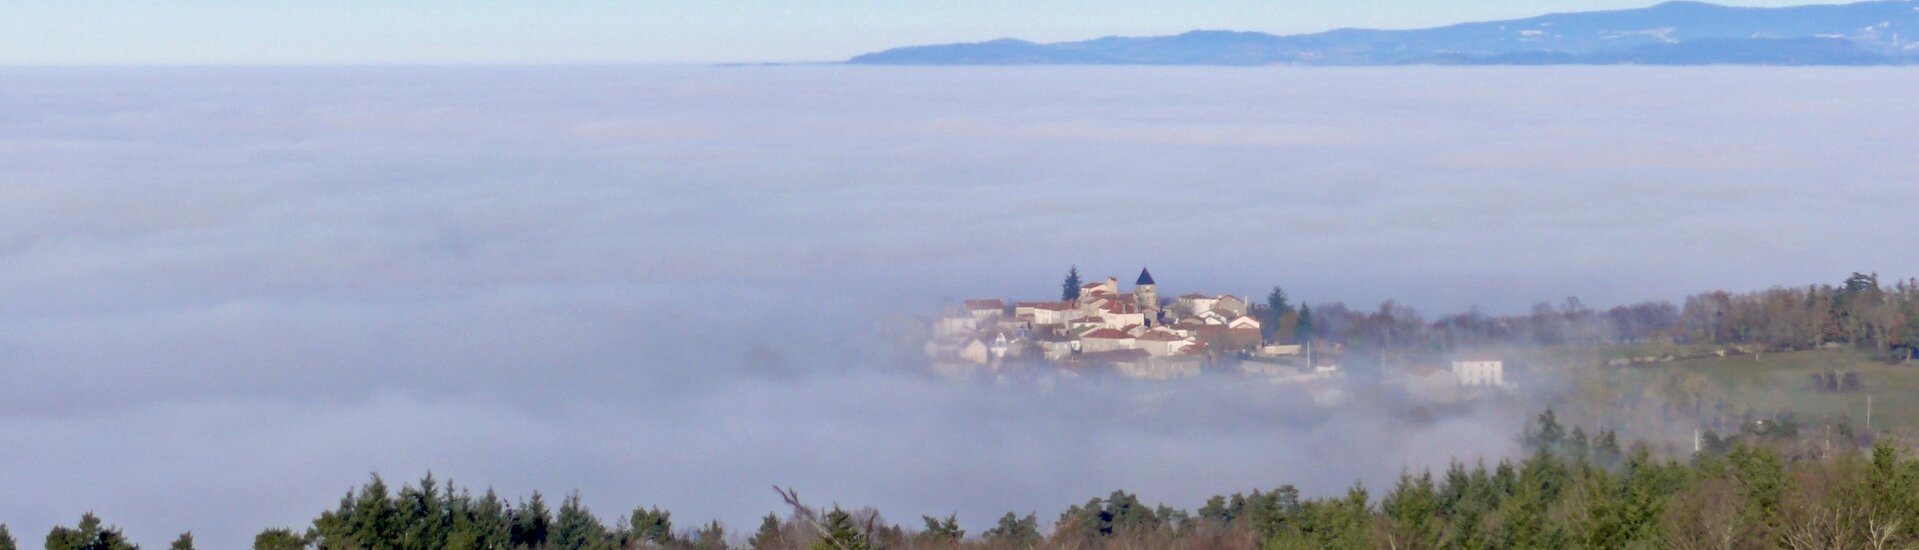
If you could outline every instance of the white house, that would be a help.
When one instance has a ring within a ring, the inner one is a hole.
[[[1016,316],[1031,316],[1033,323],[1037,325],[1051,325],[1062,324],[1074,319],[1084,316],[1083,312],[1074,307],[1071,302],[1021,302],[1016,305]]]
[[[964,306],[970,316],[982,322],[1002,315],[1004,310],[1004,302],[997,299],[982,299],[978,300],[965,300]]]
[[[1485,386],[1504,387],[1506,384],[1503,378],[1503,361],[1495,360],[1472,360],[1470,361],[1452,361],[1451,372],[1460,384],[1466,386]]]

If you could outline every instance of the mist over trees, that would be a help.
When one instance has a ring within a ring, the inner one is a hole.
[[[1292,313],[1283,308],[1285,295],[1274,288],[1281,301],[1262,308],[1263,316],[1283,325],[1283,315],[1294,314],[1299,330],[1326,340],[1386,355],[1444,351],[1489,346],[1550,346],[1653,343],[1747,345],[1766,350],[1803,350],[1831,344],[1851,345],[1890,357],[1909,358],[1919,345],[1919,278],[1883,285],[1877,275],[1854,273],[1838,285],[1814,285],[1740,293],[1713,291],[1688,296],[1681,304],[1654,301],[1597,310],[1572,297],[1558,303],[1539,303],[1524,315],[1495,316],[1476,310],[1429,319],[1400,302],[1388,301],[1371,310],[1357,310],[1337,301]]]

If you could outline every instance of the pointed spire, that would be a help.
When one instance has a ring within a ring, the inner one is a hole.
[[[1136,282],[1136,285],[1155,285],[1154,280],[1148,269],[1143,268]]]

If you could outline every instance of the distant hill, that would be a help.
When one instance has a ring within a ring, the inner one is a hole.
[[[1682,65],[1713,64],[1840,65],[1902,64],[1919,62],[1919,4],[1911,0],[1881,0],[1849,4],[1769,8],[1730,7],[1698,2],[1669,2],[1642,9],[1554,14],[1516,20],[1470,23],[1416,30],[1340,29],[1321,33],[1283,36],[1256,32],[1194,31],[1167,37],[1109,37],[1074,42],[1038,43],[1008,38],[984,42],[902,47],[853,57],[848,63],[912,65],[1127,64],[1140,65],[1258,65],[1281,64],[1334,65],[1447,64],[1637,64]]]

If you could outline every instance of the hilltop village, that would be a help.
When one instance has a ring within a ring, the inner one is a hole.
[[[1071,286],[1077,275],[1076,271],[1059,301],[1007,301],[999,299],[972,299],[950,309],[934,322],[926,351],[939,371],[950,376],[963,376],[981,368],[999,370],[1029,365],[1051,365],[1073,375],[1108,369],[1133,378],[1164,379],[1194,376],[1209,368],[1231,370],[1292,381],[1327,377],[1338,371],[1333,352],[1321,352],[1316,358],[1308,346],[1270,344],[1255,313],[1257,308],[1246,297],[1192,293],[1165,300],[1159,296],[1157,283],[1148,269],[1142,269],[1130,290],[1123,293],[1117,278]]]

